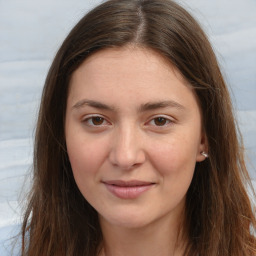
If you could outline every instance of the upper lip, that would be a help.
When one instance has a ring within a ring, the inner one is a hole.
[[[113,185],[123,187],[127,187],[142,186],[151,185],[156,183],[152,182],[136,180],[125,181],[121,180],[107,180],[109,181],[104,181],[102,182],[109,185]]]

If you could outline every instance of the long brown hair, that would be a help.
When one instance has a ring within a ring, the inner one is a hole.
[[[175,2],[168,0],[110,0],[98,6],[81,19],[66,38],[55,57],[48,74],[44,87],[35,138],[33,183],[22,228],[22,255],[36,256],[47,255],[75,255],[96,256],[102,240],[102,236],[96,212],[87,202],[78,189],[73,177],[66,149],[64,131],[65,114],[70,76],[88,56],[104,48],[121,47],[130,44],[153,49],[169,60],[171,64],[175,66],[194,89],[201,107],[204,128],[208,141],[210,158],[203,162],[196,164],[195,173],[186,197],[186,216],[185,231],[189,239],[185,255],[222,256],[256,255],[256,241],[252,231],[256,229],[255,213],[246,192],[246,186],[250,183],[244,160],[243,145],[234,118],[230,97],[214,53],[206,36],[193,17]]]

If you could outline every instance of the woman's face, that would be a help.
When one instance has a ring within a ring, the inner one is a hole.
[[[142,227],[158,221],[177,221],[181,216],[184,207],[186,194],[192,179],[196,162],[203,161],[204,157],[200,154],[205,148],[205,139],[202,133],[200,109],[195,96],[191,88],[187,86],[178,71],[157,53],[148,49],[127,47],[123,48],[103,50],[89,57],[72,75],[67,103],[65,130],[67,149],[75,180],[79,189],[85,198],[98,211],[101,222],[124,227]]]

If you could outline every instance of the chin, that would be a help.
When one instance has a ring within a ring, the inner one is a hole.
[[[130,213],[126,211],[124,214],[121,210],[118,215],[113,215],[110,217],[105,217],[101,216],[100,219],[101,223],[104,222],[106,222],[113,226],[115,226],[121,228],[133,229],[137,229],[145,227],[154,221],[149,218],[145,218],[145,214],[139,213],[135,214],[134,212]]]

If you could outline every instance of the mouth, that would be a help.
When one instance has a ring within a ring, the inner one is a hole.
[[[143,181],[133,180],[129,181],[117,180],[112,180],[110,181],[104,181],[103,183],[110,192],[117,197],[123,199],[134,199],[138,197],[145,192],[153,188],[156,183]]]

